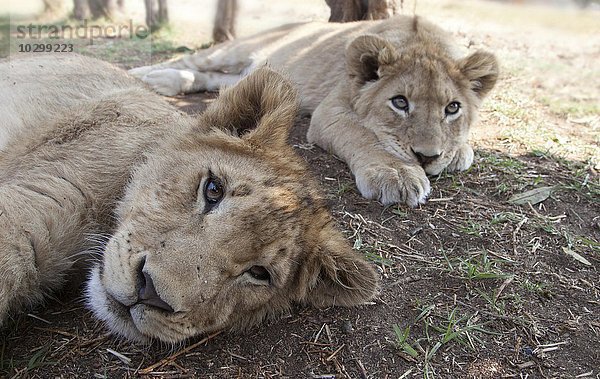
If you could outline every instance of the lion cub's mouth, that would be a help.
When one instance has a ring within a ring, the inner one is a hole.
[[[448,159],[448,153],[442,152],[441,154],[434,157],[419,158],[419,163],[427,175],[432,176],[437,176],[441,174],[447,167],[452,159]]]
[[[139,301],[128,305],[121,302],[110,293],[100,280],[100,267],[96,266],[92,270],[87,286],[86,292],[88,303],[94,314],[108,325],[112,332],[134,341],[142,343],[149,343],[156,338],[161,340],[174,342],[183,340],[189,337],[180,331],[175,330],[164,320],[176,316],[182,317],[184,312],[173,312],[169,310]],[[153,333],[146,333],[149,329]],[[160,329],[155,327],[160,324]]]
[[[150,342],[151,338],[142,333],[136,326],[130,313],[129,307],[116,300],[106,289],[102,283],[99,264],[92,268],[86,288],[86,294],[87,302],[89,307],[97,318],[105,322],[113,332],[128,339],[142,343],[146,343]]]

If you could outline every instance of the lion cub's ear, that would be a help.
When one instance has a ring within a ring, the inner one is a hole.
[[[373,267],[357,252],[352,249],[339,231],[332,226],[328,225],[321,232],[321,240],[318,251],[308,258],[301,270],[300,281],[304,291],[301,301],[320,307],[335,305],[344,306],[353,306],[362,304],[372,299],[378,291],[378,276]]]
[[[460,70],[471,82],[471,89],[481,98],[485,97],[489,91],[493,88],[498,78],[499,70],[497,59],[493,54],[480,50],[479,50],[457,62]]]
[[[298,102],[296,92],[291,83],[281,75],[268,68],[259,68],[243,79],[236,85],[223,91],[216,101],[212,103],[200,117],[199,125],[230,131],[236,135],[260,146],[285,145],[298,108]]]
[[[392,44],[385,40],[375,35],[364,35],[358,37],[351,42],[346,51],[346,64],[348,73],[352,78],[356,78],[360,84],[379,79],[380,75],[380,70],[383,66],[390,65],[397,61],[399,57]]]

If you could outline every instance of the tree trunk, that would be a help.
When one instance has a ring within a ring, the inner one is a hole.
[[[169,22],[167,0],[145,0],[146,14],[146,23],[152,32],[153,31],[157,30],[163,25]]]
[[[43,0],[44,6],[44,13],[48,15],[59,15],[64,8],[62,0]]]
[[[362,18],[368,20],[373,20],[386,19],[396,14],[399,9],[398,2],[395,0],[368,0],[368,8],[366,16]]]
[[[376,20],[389,18],[395,14],[399,8],[398,4],[399,0],[326,0],[327,5],[329,6],[331,10],[329,22],[349,22],[363,20]]]
[[[86,19],[89,19],[91,15],[88,0],[74,0],[74,9],[73,14],[74,18],[80,21],[82,21]]]
[[[217,43],[235,39],[235,23],[238,7],[237,0],[218,0],[217,9],[213,30],[213,40]]]
[[[114,19],[117,13],[123,10],[123,0],[88,0],[89,9],[91,13],[92,18],[96,19],[104,17],[110,20]],[[76,2],[81,0],[75,0]]]

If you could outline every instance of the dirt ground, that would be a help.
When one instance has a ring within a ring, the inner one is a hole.
[[[109,335],[84,306],[78,288],[58,295],[46,305],[19,317],[0,333],[0,377],[55,378],[183,377],[230,378],[600,378],[600,147],[600,66],[600,11],[567,8],[549,8],[482,1],[418,1],[416,12],[444,26],[466,49],[484,48],[495,52],[502,63],[502,78],[483,108],[479,124],[472,134],[477,158],[468,172],[431,178],[433,190],[429,203],[415,209],[399,206],[386,207],[360,197],[345,163],[306,142],[305,135],[310,119],[299,118],[290,141],[319,179],[334,216],[356,249],[378,268],[382,278],[381,293],[373,303],[356,308],[298,308],[281,319],[240,334],[223,333],[194,340],[180,346],[136,346]],[[126,68],[146,63],[134,54],[139,46],[118,45],[119,41],[103,40],[82,48],[84,53],[106,58]],[[209,37],[192,42],[189,35],[176,28],[154,41],[151,59],[160,60],[178,54],[180,44],[198,49]],[[169,99],[186,112],[198,113],[217,95],[201,94]],[[294,13],[292,1],[280,19],[327,17],[322,6],[311,1]],[[261,8],[257,7],[244,29],[259,25]],[[514,203],[521,194],[533,200],[534,205]],[[412,2],[405,2],[405,13],[412,14]]]

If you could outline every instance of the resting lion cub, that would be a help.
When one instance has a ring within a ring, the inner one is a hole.
[[[466,170],[473,162],[473,151],[467,141],[470,127],[474,124],[481,101],[495,84],[498,74],[497,60],[491,53],[477,51],[466,57],[460,57],[453,52],[453,45],[446,37],[448,33],[418,18],[399,16],[388,20],[340,24],[328,23],[313,23],[288,25],[253,36],[232,41],[171,62],[133,69],[129,72],[140,78],[158,92],[165,95],[217,89],[223,85],[231,85],[256,68],[267,64],[286,73],[296,83],[300,96],[302,110],[312,114],[308,140],[336,154],[348,164],[355,177],[358,188],[364,197],[378,200],[385,204],[401,202],[414,206],[425,201],[430,191],[430,184],[426,174],[437,175],[443,170]]]
[[[87,301],[94,313],[114,332],[135,341],[159,340],[174,343],[196,335],[226,328],[244,328],[286,311],[294,302],[319,306],[360,304],[374,297],[378,278],[372,266],[355,253],[335,226],[305,165],[286,142],[298,105],[292,86],[278,74],[266,69],[258,70],[224,93],[201,116],[194,118],[181,113],[119,69],[99,61],[69,54],[58,56],[26,57],[0,63],[0,195],[0,324],[10,313],[40,301],[44,295],[61,287],[77,261],[96,260],[87,284]]]

